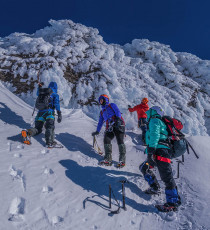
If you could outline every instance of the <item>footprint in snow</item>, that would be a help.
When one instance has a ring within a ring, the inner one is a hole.
[[[11,221],[19,222],[24,220],[24,216],[22,215],[24,215],[25,203],[25,199],[21,197],[17,197],[13,199],[10,206],[9,212],[9,216],[8,220]]]
[[[12,156],[16,158],[21,158],[22,156],[22,154],[18,153],[16,153]]]
[[[44,186],[42,189],[42,193],[48,193],[53,191],[53,188],[49,186]]]
[[[51,221],[53,225],[57,225],[58,223],[63,222],[64,219],[62,217],[58,216],[54,216]]]
[[[17,144],[17,149],[24,149],[24,145],[23,144],[19,144],[18,146]]]
[[[44,174],[49,175],[54,174],[54,171],[53,170],[49,168],[45,168],[44,173]]]
[[[41,154],[45,155],[46,154],[50,152],[50,150],[48,149],[43,149],[42,151],[41,149]]]
[[[25,177],[22,171],[18,169],[16,170],[14,166],[11,165],[9,170],[10,174],[10,176],[11,176],[13,180],[18,180],[22,183],[21,184],[24,192],[26,190],[26,186]]]

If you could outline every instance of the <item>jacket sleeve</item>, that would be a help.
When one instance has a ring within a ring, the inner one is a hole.
[[[39,88],[38,86],[36,95],[39,96]]]
[[[97,130],[99,133],[103,125],[104,119],[100,111],[99,121],[97,126]]]
[[[110,104],[115,113],[115,114],[117,117],[121,118],[121,113],[119,109],[116,104],[112,103]]]
[[[151,147],[156,148],[158,144],[160,137],[160,128],[161,128],[159,120],[154,118],[155,119],[151,119],[149,125],[149,141],[148,146]]]
[[[128,112],[133,112],[138,110],[139,105],[134,106],[136,107],[131,108],[127,109],[130,111]]]
[[[60,111],[60,107],[59,96],[58,94],[55,94],[54,99],[54,106],[57,111]]]

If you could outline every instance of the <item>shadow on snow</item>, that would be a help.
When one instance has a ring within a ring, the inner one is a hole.
[[[111,184],[113,190],[117,200],[122,200],[121,189],[121,183],[119,183],[119,180],[129,180],[129,177],[136,177],[136,176],[140,177],[140,175],[134,173],[117,170],[109,170],[102,167],[81,166],[76,162],[72,160],[61,160],[59,163],[67,169],[65,173],[68,178],[76,184],[80,186],[85,190],[94,192],[99,197],[106,201],[108,205],[109,192],[108,191],[108,185]],[[151,205],[146,205],[139,203],[132,199],[126,196],[126,205],[131,207],[136,210],[140,212],[156,212],[155,208]],[[134,193],[138,196],[146,200],[150,200],[150,197],[144,193],[141,189],[139,189],[135,183],[129,182],[129,184],[126,183],[125,186],[128,187]],[[89,199],[89,197],[85,200],[90,201],[103,208],[108,210],[108,206],[98,202]],[[83,207],[85,202],[83,201]],[[105,196],[107,198],[102,198]]]
[[[102,160],[102,156],[101,156],[95,152],[92,146],[93,145],[88,144],[85,140],[80,137],[67,133],[61,133],[56,135],[56,140],[57,140],[63,145],[70,151],[79,151],[85,155],[89,156],[87,157],[95,158],[98,160]]]

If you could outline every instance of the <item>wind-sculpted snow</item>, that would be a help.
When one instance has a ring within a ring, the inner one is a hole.
[[[0,79],[10,90],[18,95],[27,102],[33,105],[36,97],[37,81],[40,80],[47,86],[51,80],[58,83],[58,92],[61,98],[61,105],[67,108],[82,108],[85,113],[94,118],[98,118],[99,108],[97,105],[97,99],[100,94],[105,93],[109,95],[111,101],[117,104],[122,112],[128,128],[136,126],[136,115],[129,114],[127,110],[128,105],[133,106],[140,103],[142,97],[149,97],[149,106],[158,105],[162,107],[167,115],[174,116],[182,121],[185,125],[184,132],[194,135],[206,135],[210,127],[210,61],[204,61],[193,55],[186,53],[176,53],[171,50],[169,46],[161,44],[157,42],[151,42],[145,39],[134,39],[132,43],[121,46],[113,44],[106,44],[97,29],[87,27],[83,25],[74,23],[69,20],[59,20],[61,21],[49,20],[50,26],[40,30],[31,35],[20,33],[14,33],[9,36],[4,38],[0,38]]]

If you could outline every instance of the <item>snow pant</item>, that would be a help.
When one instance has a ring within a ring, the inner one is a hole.
[[[138,121],[138,125],[141,129],[142,131],[142,141],[145,142],[145,136],[147,129],[147,119],[145,118],[140,118]]]
[[[48,144],[53,143],[54,139],[55,120],[54,113],[55,112],[38,112],[38,113],[35,119],[35,127],[33,128],[28,129],[28,133],[30,136],[34,136],[39,134],[43,131],[42,130],[45,123],[45,130],[46,128],[45,134],[46,144]]]
[[[165,190],[166,198],[167,202],[172,203],[176,203],[180,199],[178,193],[175,181],[173,177],[172,168],[170,163],[155,159],[155,162],[159,172],[162,181],[164,182],[165,186]],[[140,170],[144,176],[145,180],[147,181],[149,185],[155,189],[157,189],[160,187],[158,182],[147,161],[144,161],[140,166]],[[161,149],[157,149],[155,153],[155,155],[170,159],[170,156],[169,149],[163,148]]]
[[[104,160],[108,161],[112,161],[112,146],[111,141],[112,141],[114,137],[116,137],[119,150],[119,161],[121,161],[125,163],[126,159],[126,147],[124,143],[124,138],[125,134],[124,132],[120,132],[116,127],[113,127],[113,131],[111,132],[106,131],[104,137],[104,143],[105,155]]]

